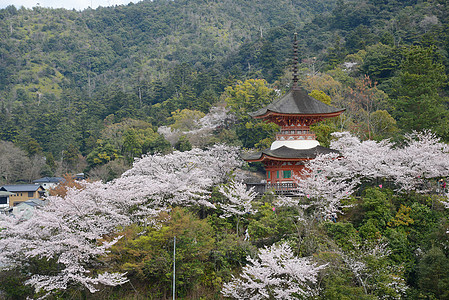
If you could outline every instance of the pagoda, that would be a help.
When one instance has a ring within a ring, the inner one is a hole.
[[[250,114],[253,118],[264,120],[266,122],[272,122],[280,126],[281,130],[276,134],[276,138],[270,148],[256,153],[251,153],[244,156],[243,159],[248,162],[262,162],[266,171],[266,180],[268,188],[273,188],[276,190],[288,190],[296,187],[293,180],[293,175],[300,176],[306,162],[315,158],[320,154],[332,153],[338,151],[321,146],[316,139],[316,135],[310,130],[310,126],[325,119],[339,116],[344,110],[330,106],[308,95],[308,93],[298,85],[298,68],[297,41],[295,33],[294,46],[293,75],[292,87],[289,92],[268,105]]]

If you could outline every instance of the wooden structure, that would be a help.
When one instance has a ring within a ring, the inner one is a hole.
[[[294,189],[293,180],[294,175],[299,176],[307,161],[313,159],[318,155],[337,151],[320,146],[314,133],[310,130],[310,126],[325,119],[339,116],[345,110],[333,107],[322,102],[308,95],[306,91],[298,86],[297,62],[298,64],[296,35],[295,34],[294,53],[293,80],[292,88],[288,93],[266,106],[250,114],[253,118],[275,123],[281,127],[280,133],[276,134],[276,139],[272,144],[270,148],[259,152],[246,155],[242,158],[249,162],[263,162],[266,172],[266,181],[268,186],[274,186],[274,190],[289,188]]]
[[[10,192],[8,203],[10,207],[16,206],[20,203],[27,201],[31,199],[43,199],[44,197],[45,189],[41,185],[35,184],[17,184],[13,185],[5,185],[0,187],[0,192]]]

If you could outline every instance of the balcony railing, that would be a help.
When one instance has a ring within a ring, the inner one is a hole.
[[[246,183],[248,189],[254,187],[254,191],[259,194],[263,194],[268,191],[273,191],[277,194],[290,195],[296,194],[297,190],[298,192],[299,186],[295,183],[291,182],[287,182],[285,183]]]

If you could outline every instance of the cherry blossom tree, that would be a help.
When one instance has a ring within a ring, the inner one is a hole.
[[[188,130],[182,130],[175,128],[167,126],[162,126],[158,128],[158,133],[162,135],[173,145],[183,136],[187,136],[190,142],[194,145],[200,146],[204,144],[209,140],[214,130],[221,127],[226,126],[231,123],[235,123],[236,119],[235,115],[230,113],[228,109],[224,107],[212,107],[208,114],[199,119],[195,120],[191,120],[195,127]]]
[[[405,146],[396,150],[393,154],[391,158],[394,162],[389,169],[390,171],[390,176],[401,189],[406,191],[413,190],[420,192],[427,192],[428,190],[425,184],[425,180],[441,177],[449,177],[449,145],[444,143],[434,134],[429,131],[423,132],[414,132],[405,136]]]
[[[375,184],[382,188],[382,182],[388,182],[399,193],[406,193],[413,191],[425,193],[429,191],[429,183],[436,182],[436,179],[449,176],[449,147],[430,132],[414,132],[405,136],[404,142],[393,144],[390,140],[379,141],[363,141],[348,133],[338,133],[334,135],[338,138],[331,144],[331,148],[337,149],[340,153],[320,156],[310,162],[301,176],[296,178],[299,188],[298,197],[289,198],[281,197],[277,202],[278,206],[298,207],[297,221],[307,229],[312,228],[312,223],[319,219],[333,217],[342,212],[344,199],[352,196],[360,187],[362,183]],[[340,256],[345,266],[352,272],[354,277],[367,294],[375,294],[381,297],[399,299],[405,295],[407,288],[403,266],[394,264],[388,258],[388,245],[381,240],[375,240],[374,244],[365,241],[360,245],[353,245],[353,250],[340,251]]]
[[[172,129],[171,127],[167,126],[160,126],[157,131],[160,135],[164,136],[164,138],[168,141],[169,141],[172,146],[176,143],[183,134],[180,130],[176,129]]]
[[[241,217],[247,214],[253,214],[257,212],[253,207],[252,203],[257,195],[254,191],[254,187],[249,190],[246,189],[246,184],[232,180],[228,185],[224,185],[220,186],[219,191],[221,193],[226,197],[227,201],[226,203],[220,203],[220,206],[224,213],[221,217],[226,218],[234,215],[237,216],[237,237],[239,233],[239,224]]]
[[[57,269],[52,274],[40,273],[31,274],[31,278],[25,283],[33,286],[37,291],[50,292],[66,289],[71,286],[81,286],[93,293],[98,290],[99,285],[115,286],[127,282],[126,274],[118,273],[96,273],[101,263],[100,257],[108,253],[108,249],[121,237],[111,238],[129,224],[140,223],[154,225],[156,215],[174,205],[204,205],[210,207],[215,207],[209,200],[211,186],[224,182],[230,172],[242,162],[238,159],[237,148],[218,145],[206,150],[194,149],[187,152],[175,152],[167,156],[157,155],[145,156],[135,162],[133,168],[124,173],[120,178],[108,183],[95,182],[91,183],[83,182],[80,188],[69,188],[65,196],[52,196],[47,199],[48,204],[34,214],[32,218],[25,220],[17,216],[5,216],[0,219],[0,249],[2,253],[0,264],[12,268],[26,265],[31,258],[51,260],[55,262]]]
[[[241,161],[238,156],[237,147],[233,147],[221,145],[216,145],[206,151],[199,149],[192,149],[191,151],[181,152],[175,151],[174,153],[166,155],[152,155],[136,160],[132,169],[124,173],[121,178],[114,181],[113,184],[117,188],[116,192],[127,190],[131,191],[132,197],[140,199],[139,206],[148,205],[152,208],[158,208],[176,205],[203,205],[208,207],[215,208],[215,205],[210,202],[210,195],[209,188],[225,181],[228,175],[232,170],[241,165]]]
[[[237,120],[236,119],[235,115],[231,114],[227,108],[223,107],[212,107],[209,113],[202,118],[198,120],[198,123],[202,129],[214,129],[221,126],[225,126],[226,124],[235,122]]]
[[[392,265],[387,259],[391,252],[388,248],[388,243],[380,241],[374,245],[368,246],[355,245],[354,250],[340,253],[342,259],[345,265],[353,274],[358,283],[363,287],[365,294],[376,293],[382,295],[386,298],[400,299],[404,296],[408,288],[404,278],[404,273],[403,266]]]
[[[297,296],[304,297],[313,297],[316,293],[316,287],[317,277],[320,270],[324,269],[326,265],[319,266],[309,257],[296,257],[288,244],[284,243],[279,245],[273,245],[260,250],[257,259],[247,257],[249,264],[244,267],[241,275],[237,278],[233,277],[231,282],[224,284],[222,294],[235,299],[297,299]]]
[[[358,178],[351,178],[351,174],[343,167],[339,165],[340,157],[335,154],[324,155],[319,157],[309,164],[307,168],[300,178],[295,177],[299,185],[299,196],[306,199],[308,206],[314,208],[314,218],[327,219],[336,218],[337,213],[341,212],[342,204],[342,200],[349,198],[353,193],[359,182]]]
[[[392,183],[398,192],[414,191],[421,192],[428,192],[430,179],[449,176],[449,146],[441,142],[432,132],[413,133],[406,135],[404,143],[400,145],[395,145],[387,139],[379,142],[370,140],[362,141],[348,132],[333,134],[337,139],[331,143],[331,148],[338,150],[340,154],[330,154],[319,156],[315,159],[310,161],[301,176],[296,176],[295,179],[299,187],[298,195],[303,198],[294,198],[281,204],[289,206],[298,206],[306,200],[308,207],[314,206],[317,216],[326,218],[335,217],[342,209],[342,200],[350,197],[359,187],[362,182],[386,181]]]
[[[449,146],[441,142],[439,138],[428,130],[424,132],[415,132],[406,135],[403,145],[394,145],[387,140],[379,142],[371,141],[361,141],[347,133],[337,133],[338,140],[330,145],[331,147],[340,151],[343,158],[335,162],[342,167],[346,168],[353,178],[366,179],[383,179],[393,181],[399,191],[410,191],[412,190],[426,192],[423,182],[429,179],[449,176]]]
[[[118,207],[114,204],[115,200],[104,197],[103,193],[107,186],[98,182],[96,183],[85,183],[83,189],[70,189],[65,198],[52,196],[47,199],[48,204],[42,209],[36,210],[32,218],[23,221],[19,216],[6,216],[0,222],[0,246],[3,265],[14,267],[26,265],[31,258],[54,260],[57,266],[57,270],[54,274],[36,273],[25,283],[33,286],[37,292],[41,291],[48,292],[67,288],[71,285],[82,285],[91,292],[97,291],[100,284],[113,286],[127,282],[125,274],[109,273],[94,274],[91,269],[98,262],[96,258],[107,253],[107,249],[115,243],[117,239],[109,240],[104,237],[115,231],[121,225],[127,225],[130,221],[129,217]]]

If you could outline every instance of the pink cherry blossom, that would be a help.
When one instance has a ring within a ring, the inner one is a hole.
[[[102,264],[98,257],[106,255],[110,247],[119,240],[120,236],[111,240],[108,236],[113,236],[126,226],[135,223],[146,225],[157,225],[154,220],[156,215],[174,205],[193,205],[214,207],[209,198],[211,187],[225,181],[232,170],[241,164],[236,147],[217,145],[208,150],[193,149],[187,152],[175,152],[169,155],[153,155],[144,157],[136,161],[131,169],[123,174],[120,178],[108,183],[94,182],[82,182],[82,189],[69,189],[65,197],[51,196],[46,200],[47,205],[37,211],[30,219],[26,220],[12,216],[4,216],[0,218],[0,251],[0,264],[11,267],[28,263],[30,258],[53,259],[58,265],[58,271],[51,274],[33,274],[26,284],[32,285],[38,291],[51,292],[64,289],[74,285],[83,286],[93,293],[102,285],[116,286],[127,282],[126,274],[105,272],[97,274],[91,270],[92,265]]]
[[[312,262],[312,257],[296,257],[288,244],[284,243],[279,245],[273,245],[260,250],[257,258],[247,257],[249,264],[244,267],[241,275],[237,278],[233,277],[232,281],[224,284],[222,292],[224,296],[236,299],[296,299],[298,295],[307,298],[313,297],[316,293],[315,287],[320,270],[324,269],[326,265],[319,266]]]

